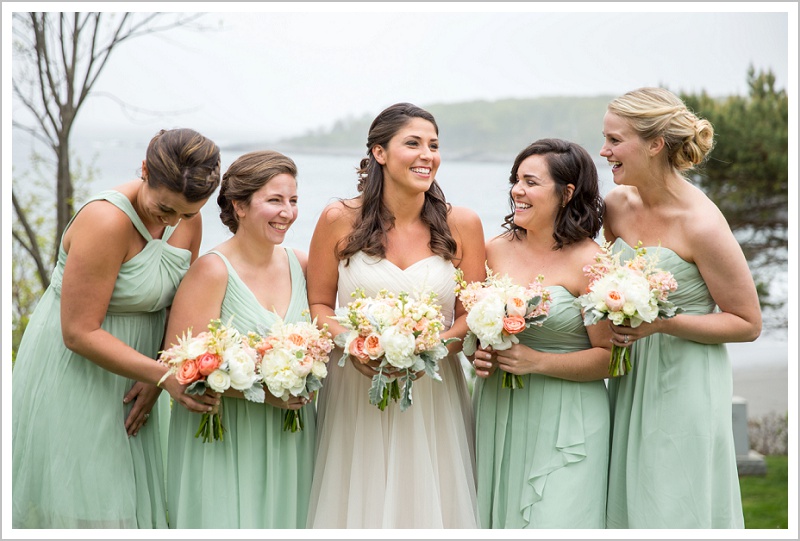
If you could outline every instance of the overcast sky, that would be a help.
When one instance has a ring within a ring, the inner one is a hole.
[[[746,73],[749,65],[774,71],[780,88],[796,81],[796,3],[591,3],[587,4],[518,2],[502,3],[178,3],[49,3],[50,10],[186,11],[187,7],[207,12],[198,22],[209,28],[203,31],[178,30],[128,40],[116,50],[77,120],[76,135],[98,130],[154,132],[157,128],[187,126],[229,141],[243,136],[269,140],[331,126],[337,119],[376,113],[393,102],[408,101],[424,106],[436,103],[559,95],[589,96],[601,94],[617,95],[644,85],[662,85],[676,91],[706,91],[712,95],[747,94]],[[11,3],[11,12],[36,9],[33,3]],[[10,54],[10,34],[3,28],[4,55]],[[116,100],[129,104],[128,113],[122,111]]]

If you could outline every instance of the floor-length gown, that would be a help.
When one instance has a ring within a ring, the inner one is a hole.
[[[202,416],[183,409],[174,411],[170,423],[167,475],[167,494],[171,528],[305,528],[313,464],[316,429],[316,414],[312,403],[302,408],[304,429],[293,433],[282,429],[285,409],[240,398],[222,397],[221,416],[225,432],[223,441],[204,442],[202,437],[194,438]],[[220,319],[225,324],[229,322],[240,332],[265,332],[282,316],[261,306],[252,292],[240,278],[225,256],[213,250],[207,257],[220,257],[225,261],[228,271],[227,289],[222,303]],[[292,285],[291,301],[283,320],[287,322],[306,321],[308,305],[305,279],[301,267],[292,249],[285,249],[289,259]]]
[[[338,367],[338,348],[329,365],[329,375],[320,394],[318,408],[318,447],[309,516],[309,526],[315,528],[476,528],[478,524],[476,506],[472,412],[466,379],[457,356],[450,356],[440,361],[441,383],[424,376],[413,383],[413,405],[405,411],[400,411],[399,402],[390,403],[384,411],[369,402],[368,391],[372,381],[348,364]],[[359,252],[350,258],[349,264],[339,263],[338,304],[344,306],[352,300],[349,294],[360,287],[371,297],[383,289],[395,292],[435,291],[449,328],[453,317],[455,302],[454,265],[438,256],[429,256],[402,270],[387,259],[379,259]]]
[[[732,427],[732,371],[725,344],[703,344],[664,334],[654,334],[636,341],[631,350],[632,372],[609,382],[612,405],[612,445],[609,479],[607,528],[744,528]],[[669,298],[687,314],[707,314],[715,310],[715,304],[697,267],[665,247],[650,247],[646,257],[658,257],[657,267],[672,272],[679,285]],[[619,237],[613,245],[624,261],[634,256],[634,250]]]
[[[130,405],[124,405],[122,399],[135,382],[106,370],[66,348],[62,338],[60,311],[62,278],[67,255],[62,246],[51,279],[51,284],[41,299],[26,329],[13,370],[12,387],[12,426],[13,528],[165,528],[166,522],[161,425],[169,422],[169,396],[163,392],[147,423],[136,436],[128,437],[124,424]],[[124,194],[111,190],[98,194],[89,201],[107,200],[125,212],[147,243],[142,251],[120,267],[102,328],[147,357],[156,358],[164,336],[166,307],[170,305],[178,285],[190,265],[191,253],[166,243],[175,227],[167,227],[161,239],[153,239]]]
[[[610,427],[609,399],[604,381],[577,382],[535,374],[522,376],[523,388],[514,389],[502,388],[502,371],[498,370],[487,379],[477,378],[474,394],[479,507],[482,526],[489,528],[605,528],[605,523]],[[552,296],[550,314],[541,327],[533,326],[519,334],[520,343],[542,352],[561,353],[584,350],[592,347],[573,295],[561,286],[548,286]]]

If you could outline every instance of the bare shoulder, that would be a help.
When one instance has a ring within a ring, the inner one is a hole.
[[[452,206],[449,211],[448,216],[448,223],[453,230],[458,232],[461,236],[467,236],[478,235],[482,240],[484,235],[483,230],[483,226],[479,216],[475,211],[469,208],[460,206]]]
[[[196,259],[191,265],[183,281],[196,281],[206,283],[211,283],[226,282],[228,278],[228,269],[223,259],[216,254],[212,253],[207,253]]]
[[[336,225],[344,222],[349,225],[357,216],[361,206],[360,197],[346,200],[338,200],[330,203],[321,211],[320,222],[330,225]]]
[[[122,253],[126,252],[135,230],[130,218],[125,212],[109,201],[97,200],[87,204],[80,209],[67,230],[64,237],[64,249],[69,252],[72,243],[78,238],[82,241],[92,239],[100,241],[105,245],[107,250],[116,250]],[[97,231],[103,231],[102,235],[97,235]]]
[[[307,253],[295,248],[291,248],[296,257],[303,271],[304,275],[305,275],[307,269],[308,255]]]

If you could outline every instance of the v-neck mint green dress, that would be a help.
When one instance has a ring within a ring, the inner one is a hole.
[[[221,418],[226,431],[222,441],[205,442],[195,436],[202,415],[177,407],[171,417],[167,474],[167,487],[170,528],[238,529],[243,528],[305,528],[315,451],[316,415],[313,402],[301,409],[305,428],[294,433],[282,430],[285,409],[237,398],[222,397]],[[203,257],[221,257],[228,268],[227,289],[222,303],[220,320],[225,324],[233,317],[232,326],[241,332],[265,332],[280,316],[261,306],[255,296],[239,277],[232,265],[221,253],[213,251]],[[289,259],[292,287],[291,302],[283,319],[288,322],[308,321],[306,281],[299,263],[292,249],[285,249]]]
[[[732,427],[732,371],[725,344],[703,344],[664,334],[654,334],[634,342],[631,353],[632,372],[622,377],[612,379],[609,384],[612,407],[612,447],[609,478],[608,528],[664,528],[677,529],[700,528],[744,528]],[[687,314],[706,314],[714,311],[716,306],[696,265],[689,263],[667,248],[648,248],[647,257],[659,257],[657,267],[672,272],[679,287],[669,298]],[[619,237],[613,247],[623,261],[633,257],[635,251]]]
[[[62,276],[67,257],[62,245],[51,279],[51,284],[39,302],[22,339],[12,376],[12,527],[17,528],[166,528],[166,523],[161,426],[168,422],[169,396],[163,392],[148,422],[135,437],[128,437],[124,424],[130,406],[123,404],[123,398],[135,382],[106,370],[66,348],[62,338],[60,311]],[[88,201],[107,200],[125,212],[137,230],[147,242],[143,250],[120,267],[102,328],[146,356],[156,359],[165,331],[165,311],[190,264],[191,252],[166,243],[175,228],[167,227],[161,240],[152,238],[125,195],[116,191],[104,191]]]
[[[577,382],[535,374],[521,376],[525,387],[517,389],[502,388],[502,373],[497,371],[488,378],[476,380],[473,400],[476,418],[476,442],[478,507],[482,527],[500,529],[573,529],[584,528],[601,529],[605,526],[607,479],[610,427],[609,399],[604,381]],[[592,348],[575,296],[561,286],[548,286],[552,296],[550,314],[541,327],[532,326],[518,335],[521,344],[542,352],[567,353]]]

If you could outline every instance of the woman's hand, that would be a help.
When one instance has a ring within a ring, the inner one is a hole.
[[[314,399],[315,393],[311,393],[308,398],[292,396],[286,401],[279,397],[274,396],[268,389],[265,389],[265,403],[280,409],[293,410],[299,410]]]
[[[612,332],[611,342],[616,346],[623,347],[629,347],[637,340],[659,332],[659,323],[664,320],[656,319],[651,323],[642,323],[635,328],[623,325],[616,325],[609,321],[609,326]]]
[[[208,391],[201,395],[190,395],[185,393],[186,386],[179,383],[174,375],[170,375],[159,385],[168,392],[175,401],[192,412],[197,413],[209,413],[220,405],[220,398],[218,394]]]
[[[478,348],[473,357],[473,365],[477,377],[487,378],[493,374],[497,370],[498,366],[496,354],[492,348],[488,347],[489,348]]]
[[[146,424],[152,409],[161,393],[161,389],[154,385],[141,382],[136,382],[128,393],[123,397],[123,403],[127,404],[132,402],[132,406],[125,420],[125,426],[128,436],[136,436],[141,428]]]

